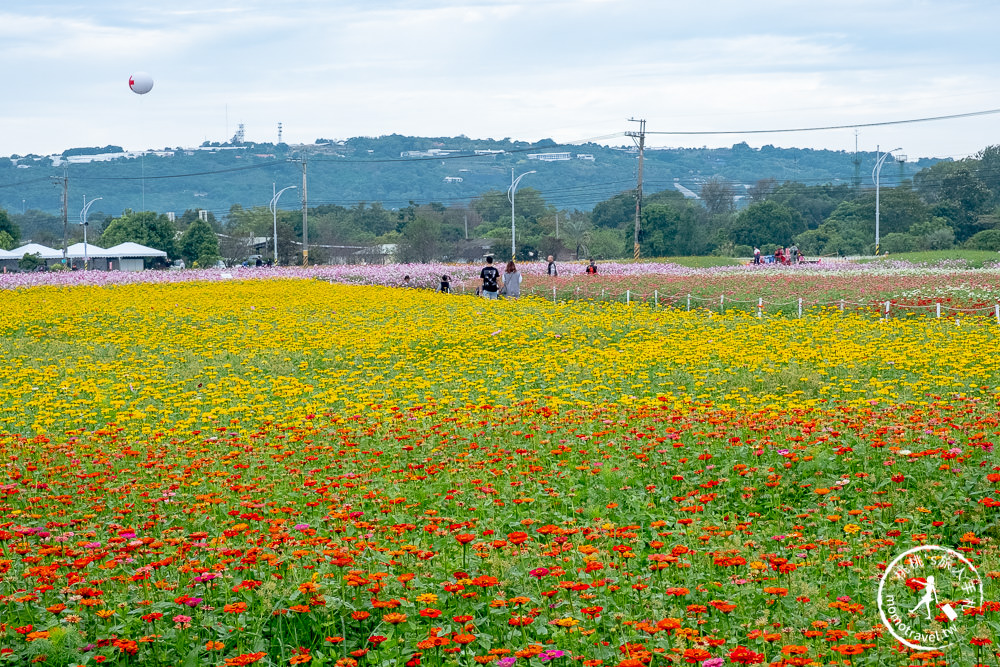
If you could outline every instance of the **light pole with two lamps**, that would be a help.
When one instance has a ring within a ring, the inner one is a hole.
[[[511,246],[511,260],[513,260],[516,254],[515,227],[515,215],[514,198],[517,187],[520,181],[525,175],[537,173],[535,170],[525,172],[515,178],[514,175],[514,170],[512,167],[512,182],[507,194],[511,205],[511,229],[512,233]]]
[[[89,209],[95,202],[104,198],[100,197],[96,198],[88,202],[85,194],[84,197],[84,206],[80,214],[80,223],[83,227],[84,235],[83,241],[84,247],[84,271],[87,270],[89,261],[87,239],[87,227],[89,226],[89,222],[87,218]]]
[[[290,189],[295,189],[297,186],[289,186],[279,191],[275,192],[276,183],[272,185],[273,196],[269,204],[269,208],[273,215],[273,258],[275,266],[278,266],[277,239],[277,204],[281,194]]]
[[[876,187],[875,218],[875,255],[878,255],[880,250],[880,193],[879,180],[882,167],[886,159],[895,151],[901,150],[901,148],[895,148],[883,154],[879,155],[879,148],[877,145],[877,160],[872,173],[873,180]],[[904,162],[907,158],[904,156],[900,156],[899,161]]]

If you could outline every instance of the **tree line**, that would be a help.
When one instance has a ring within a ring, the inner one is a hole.
[[[790,180],[763,179],[746,188],[717,176],[702,183],[696,200],[671,187],[644,197],[640,223],[640,246],[644,257],[703,255],[749,256],[755,246],[767,255],[778,247],[796,244],[807,255],[855,255],[875,252],[875,189],[848,184],[811,185]],[[323,204],[307,210],[310,260],[314,262],[371,260],[365,253],[373,248],[391,248],[395,259],[406,262],[476,261],[489,252],[505,258],[511,245],[511,205],[506,192],[491,188],[464,204],[410,203],[392,210],[377,202],[360,202],[350,206]],[[892,187],[880,188],[881,251],[891,252],[959,247],[1000,251],[1000,146],[991,146],[964,160],[938,162]],[[172,222],[163,213],[126,211],[122,216],[92,219],[90,241],[105,247],[127,240],[164,250],[172,257],[203,266],[219,261],[240,262],[257,253],[270,258],[276,251],[279,264],[300,263],[304,236],[301,210],[278,210],[276,250],[273,246],[275,220],[269,208],[234,205],[225,216],[201,218],[197,210],[189,210]],[[517,255],[521,260],[552,255],[565,259],[616,259],[631,256],[636,207],[635,192],[629,189],[599,202],[589,211],[555,207],[537,189],[522,186],[515,194],[514,224]],[[62,245],[60,217],[32,210],[19,214],[0,213],[0,247],[13,248],[23,235],[50,245]],[[73,224],[70,243],[83,235]]]

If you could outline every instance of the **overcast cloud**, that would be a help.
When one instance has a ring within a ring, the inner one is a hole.
[[[3,84],[1,155],[58,152],[71,147],[117,144],[132,149],[189,146],[228,139],[243,121],[248,140],[276,141],[279,120],[288,143],[364,135],[401,134],[579,141],[602,136],[605,143],[625,143],[615,135],[632,128],[625,118],[646,117],[648,131],[707,131],[863,124],[1000,108],[996,34],[1000,5],[994,1],[873,3],[865,2],[608,0],[465,1],[175,0],[163,2],[9,0],[0,5],[0,68]],[[911,156],[965,156],[1000,140],[1000,114],[991,116],[859,130],[860,149],[901,147]],[[734,142],[854,150],[853,129],[807,133],[734,136],[649,136],[651,146],[730,146]],[[127,88],[133,71],[147,71],[155,78],[154,90],[141,98]]]

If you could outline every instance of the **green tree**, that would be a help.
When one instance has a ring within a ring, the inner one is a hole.
[[[220,254],[218,238],[208,223],[196,218],[188,227],[181,237],[179,250],[181,256],[190,267],[196,264],[201,267],[213,266],[220,258]]]
[[[706,207],[710,215],[730,214],[735,209],[735,190],[732,184],[724,178],[714,177],[703,184],[701,189],[700,196]]]
[[[418,214],[414,219],[407,223],[402,232],[403,240],[400,249],[400,259],[405,262],[414,262],[429,263],[437,257],[441,236],[441,227],[438,222]]]
[[[485,223],[494,223],[498,221],[503,217],[509,218],[510,212],[510,204],[504,192],[499,190],[489,190],[473,200],[472,206]]]
[[[635,222],[635,191],[627,191],[616,195],[594,206],[591,218],[595,228],[622,228],[630,221]]]
[[[981,230],[965,242],[965,247],[971,249],[993,251],[1000,251],[1000,229]]]
[[[766,243],[775,242],[781,245],[791,242],[794,237],[806,229],[799,212],[773,200],[767,200],[762,202],[752,204],[737,215],[729,229],[728,236],[733,243],[750,246],[759,246]]]
[[[589,234],[588,251],[588,257],[597,260],[619,259],[626,255],[627,242],[623,230],[601,228],[591,230]]]
[[[847,184],[837,185],[824,184],[811,186],[796,182],[787,182],[776,187],[766,198],[775,201],[799,212],[803,219],[808,229],[814,229],[826,220],[841,202],[851,199],[855,195]]]
[[[166,252],[171,259],[178,256],[174,241],[175,229],[167,216],[149,211],[137,212],[128,209],[118,218],[113,219],[100,236],[100,244],[107,247],[130,241]]]
[[[702,251],[704,247],[705,220],[707,216],[704,208],[685,202],[683,198],[679,201],[667,204],[655,203],[644,208],[641,229],[641,243],[643,256],[679,256],[695,254]]]
[[[35,253],[31,254],[24,254],[18,261],[18,266],[24,271],[34,271],[40,266],[44,266],[44,261],[39,253]]]
[[[17,246],[13,238],[8,232],[4,230],[0,230],[0,249],[7,250],[11,250]]]
[[[6,210],[0,208],[0,233],[4,233],[9,237],[8,244],[11,244],[10,247],[0,245],[4,249],[11,249],[15,247],[20,238],[20,231],[17,225],[11,219]]]

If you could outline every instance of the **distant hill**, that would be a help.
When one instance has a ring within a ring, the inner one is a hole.
[[[380,202],[388,209],[435,202],[447,205],[469,201],[487,190],[507,190],[512,174],[535,170],[520,183],[539,190],[547,202],[562,210],[587,210],[615,194],[635,187],[638,154],[633,146],[561,145],[549,140],[532,143],[508,140],[388,136],[337,141],[317,140],[316,144],[208,144],[195,148],[167,148],[142,154],[125,152],[119,146],[69,149],[58,155],[0,157],[0,207],[16,213],[29,208],[57,215],[62,210],[62,176],[68,176],[70,222],[78,220],[84,198],[104,198],[91,208],[91,214],[119,215],[124,209],[183,212],[188,209],[205,209],[221,217],[236,203],[248,208],[269,203],[273,187],[298,186],[281,199],[283,209],[300,206],[303,158],[306,162],[309,206],[328,204],[347,206],[360,202]],[[851,182],[855,173],[854,154],[839,151],[766,147],[757,149],[741,143],[725,149],[647,149],[644,174],[646,192],[673,188],[695,194],[708,178],[721,177],[747,187],[764,178],[813,184]],[[882,171],[883,182],[889,186],[936,162],[924,159]],[[860,175],[866,185],[875,159],[874,153],[860,153]]]

